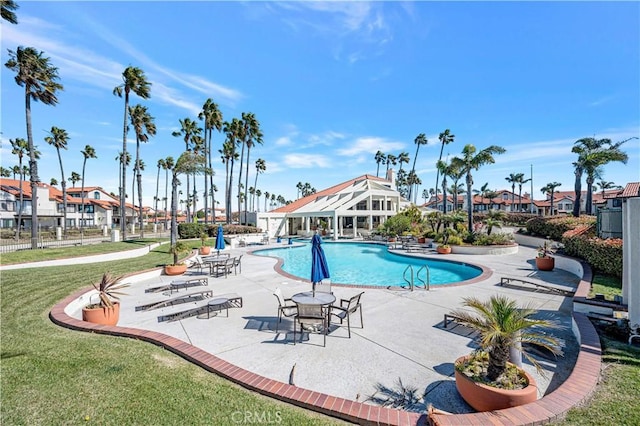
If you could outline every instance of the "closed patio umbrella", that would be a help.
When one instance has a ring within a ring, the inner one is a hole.
[[[217,232],[216,238],[216,242],[215,247],[218,252],[218,256],[221,249],[222,251],[225,247],[225,244],[223,234],[223,229],[221,225],[220,225]]]
[[[321,247],[322,241],[321,237],[316,233],[312,239],[312,247],[311,251],[312,257],[311,272],[311,276],[313,295],[315,298],[315,290],[316,284],[326,278],[330,278],[329,270],[323,248]]]

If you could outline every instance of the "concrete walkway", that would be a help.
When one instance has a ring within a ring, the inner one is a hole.
[[[419,290],[414,291],[365,288],[362,299],[365,328],[361,328],[357,318],[349,340],[346,327],[332,326],[325,348],[320,334],[304,334],[303,343],[293,344],[292,322],[285,318],[276,333],[277,305],[273,292],[278,286],[286,297],[310,289],[310,283],[281,275],[274,268],[278,260],[249,254],[250,248],[234,249],[232,255],[243,254],[241,274],[209,279],[209,286],[215,294],[237,293],[243,297],[244,305],[208,319],[203,315],[169,323],[159,321],[159,317],[186,307],[182,305],[144,312],[136,311],[136,307],[169,296],[148,293],[144,290],[176,279],[152,272],[134,283],[122,301],[121,318],[118,326],[154,331],[182,340],[234,365],[278,382],[293,383],[298,387],[350,400],[382,405],[403,399],[415,388],[415,403],[405,409],[424,413],[428,404],[451,413],[464,413],[473,411],[458,395],[453,377],[453,360],[475,349],[468,330],[461,326],[442,327],[444,314],[461,307],[462,298],[470,295],[485,299],[494,294],[505,294],[518,300],[521,305],[530,303],[544,315],[551,315],[565,327],[557,333],[566,341],[565,356],[556,360],[537,357],[546,370],[546,377],[541,376],[526,362],[523,367],[538,380],[540,397],[554,389],[570,374],[575,362],[578,345],[571,331],[571,300],[563,296],[497,285],[503,276],[556,284],[573,289],[580,280],[577,276],[557,268],[552,272],[538,272],[533,264],[535,249],[520,246],[517,255],[449,255],[447,259],[482,265],[493,273],[480,282],[458,286],[431,287],[431,291]],[[332,290],[338,299],[349,297],[362,290],[334,285]],[[65,313],[80,320],[82,302],[69,304]],[[190,270],[191,277],[208,276]]]

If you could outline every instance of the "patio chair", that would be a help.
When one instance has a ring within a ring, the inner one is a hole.
[[[342,324],[344,319],[347,319],[348,334],[349,338],[351,337],[350,330],[350,315],[358,311],[359,311],[361,323],[361,328],[363,328],[363,324],[362,309],[360,301],[361,297],[364,292],[362,292],[348,299],[340,299],[340,306],[334,305],[330,306],[330,312],[329,325],[331,320],[331,316],[334,316],[340,319],[340,324]]]
[[[273,294],[278,300],[278,320],[276,328],[276,332],[278,332],[279,326],[283,316],[287,317],[291,317],[297,315],[297,307],[290,298],[283,298],[280,288],[276,288]]]
[[[188,267],[188,269],[194,268],[198,268],[198,272],[202,274],[202,269],[206,267],[206,266],[199,255],[196,255]]]
[[[233,265],[235,274],[237,275],[237,271],[239,267],[240,273],[243,271],[241,270],[241,260],[243,256],[244,255],[240,255],[240,256],[234,259],[234,263]]]
[[[294,346],[296,342],[296,322],[300,325],[301,342],[305,330],[309,333],[322,333],[324,338],[323,343],[324,348],[326,345],[326,338],[328,330],[328,308],[321,305],[313,304],[303,304],[297,303],[297,313],[294,319]]]
[[[331,282],[329,281],[326,282],[322,281],[315,284],[315,291],[317,292],[321,292],[333,294],[331,290]]]

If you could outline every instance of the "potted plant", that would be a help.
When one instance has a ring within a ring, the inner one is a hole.
[[[542,246],[538,247],[538,251],[537,256],[535,259],[537,269],[543,271],[552,271],[555,266],[555,259],[550,255],[555,253],[555,249],[546,240]]]
[[[451,254],[451,247],[449,244],[449,240],[451,236],[457,235],[457,231],[452,228],[445,228],[441,235],[441,243],[436,248],[437,253],[442,254]]]
[[[472,309],[473,312],[466,310],[457,310],[452,313],[458,323],[477,331],[479,348],[471,354],[458,358],[455,362],[455,378],[458,391],[465,401],[478,411],[491,411],[529,403],[537,399],[537,387],[533,377],[516,365],[509,362],[510,354],[515,352],[518,356],[523,355],[542,375],[543,372],[538,362],[522,349],[522,344],[525,343],[546,349],[555,355],[561,354],[561,344],[558,339],[542,331],[541,328],[558,328],[557,323],[551,320],[532,318],[537,311],[530,307],[518,308],[515,301],[500,295],[495,295],[485,302],[473,297],[464,298],[463,306]]]
[[[118,295],[124,295],[119,291],[123,288],[128,287],[128,284],[124,284],[120,282],[122,277],[113,277],[108,273],[104,273],[101,280],[98,284],[94,283],[93,286],[98,292],[99,301],[96,303],[90,303],[82,309],[82,315],[83,321],[106,325],[116,325],[119,319],[120,305],[118,301]]]
[[[188,252],[190,250],[189,246],[181,242],[177,242],[171,246],[170,251],[173,256],[173,263],[165,265],[164,271],[166,275],[180,275],[186,272],[187,268],[186,263],[177,261],[180,254]]]
[[[208,240],[208,236],[206,232],[203,232],[200,237],[202,244],[200,248],[199,249],[199,254],[202,255],[209,255],[211,247],[206,245],[206,241]]]

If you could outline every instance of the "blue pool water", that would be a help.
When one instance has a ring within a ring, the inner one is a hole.
[[[341,284],[354,284],[378,286],[407,286],[403,278],[403,274],[408,265],[412,265],[414,272],[427,263],[430,270],[430,281],[431,285],[445,284],[467,280],[478,276],[483,272],[479,267],[453,262],[411,257],[389,252],[384,245],[361,243],[335,242],[323,242],[322,246],[326,256],[332,283]],[[283,259],[282,269],[289,274],[308,280],[310,279],[311,263],[311,243],[305,243],[301,246],[286,246],[282,248],[269,249],[254,251],[256,255],[276,257]],[[424,279],[426,273],[422,270],[419,277]]]

